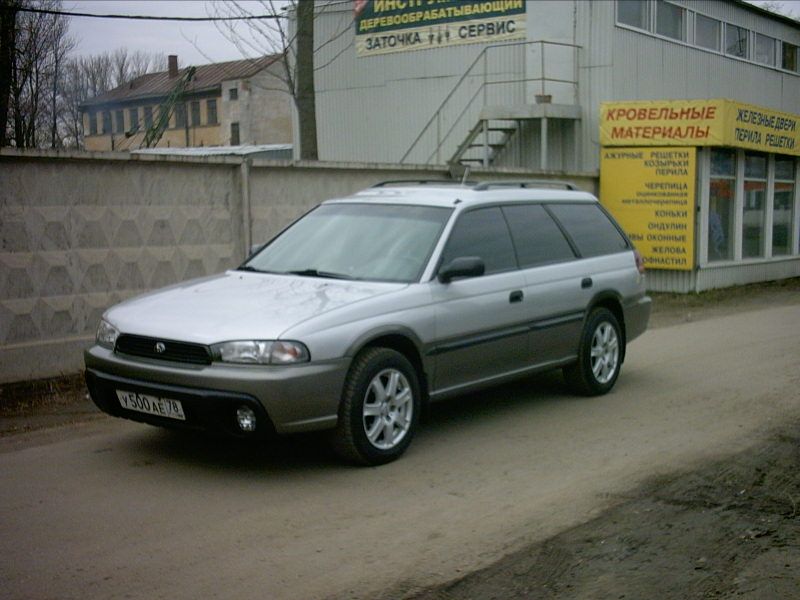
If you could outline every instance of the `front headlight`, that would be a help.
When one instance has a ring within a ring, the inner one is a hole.
[[[257,340],[242,340],[225,342],[213,345],[212,350],[215,359],[224,362],[244,364],[290,364],[306,362],[310,360],[309,352],[305,345],[299,342],[287,341]]]
[[[98,345],[113,350],[118,336],[120,332],[109,323],[103,319],[101,319],[96,334],[96,341]]]

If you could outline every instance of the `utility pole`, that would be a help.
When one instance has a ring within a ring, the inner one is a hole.
[[[16,18],[19,5],[18,0],[0,0],[0,148],[8,144],[6,127],[7,129],[9,104],[12,76],[16,51]]]

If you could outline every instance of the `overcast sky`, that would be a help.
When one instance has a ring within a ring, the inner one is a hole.
[[[71,18],[70,31],[78,40],[77,54],[93,54],[125,47],[132,51],[139,50],[178,55],[180,66],[242,59],[244,54],[211,23],[164,22],[75,18]],[[215,4],[214,0],[63,0],[64,10],[102,14],[125,14],[171,16],[215,16]],[[260,3],[254,0],[238,0],[256,15],[265,13]],[[800,0],[783,0],[782,4],[796,16],[800,16]],[[239,24],[238,31],[247,39],[247,25]],[[255,53],[250,49],[251,56]]]
[[[100,19],[72,17],[69,30],[78,42],[77,54],[94,54],[123,47],[133,51],[137,50],[178,55],[181,66],[192,64],[202,64],[243,58],[242,52],[222,34],[214,23],[168,22]],[[118,14],[196,17],[215,16],[215,2],[207,0],[64,0],[63,7],[65,11],[101,14]],[[265,14],[261,3],[250,0],[239,0],[240,4],[247,6],[254,14]],[[247,25],[237,24],[242,36],[247,36],[248,30]]]

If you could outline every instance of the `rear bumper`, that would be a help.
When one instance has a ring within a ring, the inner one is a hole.
[[[235,435],[242,435],[236,422],[236,409],[242,405],[249,406],[257,415],[256,434],[289,433],[329,428],[336,425],[339,403],[349,362],[345,359],[323,363],[282,366],[226,365],[216,363],[205,366],[177,364],[123,355],[95,345],[84,352],[88,387],[93,400],[100,409],[112,415],[160,425],[223,432]],[[187,418],[186,422],[122,409],[116,394],[117,390],[136,392],[162,398],[181,400]]]
[[[625,320],[626,342],[629,342],[642,334],[647,328],[649,321],[651,310],[651,298],[645,295],[639,298],[625,308]]]

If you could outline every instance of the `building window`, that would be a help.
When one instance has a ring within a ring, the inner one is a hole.
[[[665,0],[658,0],[656,7],[656,33],[677,40],[685,41],[685,10],[680,7],[664,1]]]
[[[115,113],[116,129],[116,133],[124,133],[125,129],[124,120],[124,110],[116,110]]]
[[[795,161],[792,157],[784,156],[775,156],[775,179],[773,201],[772,252],[773,256],[787,255],[791,253],[791,237],[792,211],[795,182]]]
[[[798,46],[797,46],[784,42],[782,44],[782,60],[781,65],[783,69],[795,72],[800,72],[798,68]]]
[[[112,123],[111,114],[109,111],[105,111],[102,113],[103,127],[103,134],[108,134],[112,133]]]
[[[755,61],[764,64],[773,66],[776,64],[775,53],[776,40],[774,38],[760,34],[756,34],[755,39]]]
[[[725,33],[725,52],[729,55],[742,58],[747,58],[748,54],[748,30],[731,24],[726,24]]]
[[[139,129],[139,123],[138,108],[130,108],[129,111],[129,115],[130,125],[131,131],[135,131]]]
[[[229,100],[233,101],[238,100],[238,88],[234,87],[229,89]]]
[[[709,262],[733,259],[733,235],[736,162],[736,152],[728,149],[711,149],[711,174],[709,196],[708,247],[708,258]]]
[[[717,20],[696,13],[695,28],[695,42],[697,46],[716,51],[720,51],[720,44],[721,22]]]
[[[230,144],[235,146],[240,144],[240,138],[239,123],[235,122],[231,124],[231,139]]]
[[[764,239],[767,181],[767,155],[759,153],[746,152],[745,157],[744,191],[742,223],[742,258],[752,258],[764,256]]]
[[[201,122],[200,113],[200,101],[191,101],[191,126],[200,126]]]
[[[89,122],[89,129],[90,135],[97,135],[97,114],[91,111],[88,116]]]
[[[151,128],[153,124],[153,112],[151,106],[144,106],[144,124],[147,129]]]
[[[216,99],[208,99],[207,102],[207,124],[211,125],[218,123],[217,110],[217,103]]]
[[[176,103],[175,106],[175,128],[185,128],[186,124],[186,107],[184,103]]]
[[[648,24],[649,18],[648,3],[637,0],[618,0],[617,5],[617,19],[619,23],[642,29],[649,29]]]

